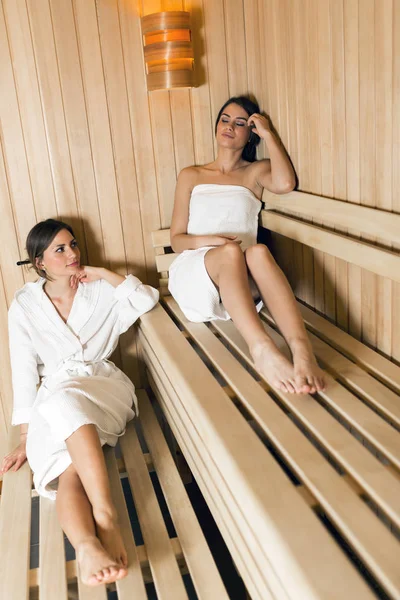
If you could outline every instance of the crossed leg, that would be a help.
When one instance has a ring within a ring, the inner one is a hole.
[[[103,454],[97,431],[94,425],[83,425],[65,441],[73,463],[59,478],[57,497],[57,511],[61,526],[75,549],[82,580],[86,584],[93,586],[121,579],[127,575],[127,556],[118,524],[116,510],[112,502],[108,477]]]
[[[291,290],[283,274],[273,260],[260,260],[259,251],[257,257],[254,252],[250,253],[248,248],[245,256],[238,244],[229,243],[208,251],[205,257],[205,264],[210,277],[219,289],[222,302],[248,345],[256,367],[274,387],[290,393],[312,393],[324,387],[323,375],[316,363],[300,316]],[[279,327],[284,326],[283,336],[289,335],[289,344],[295,361],[294,367],[278,349],[266,332],[256,311],[250,289],[247,268],[250,271],[264,300],[277,322]],[[273,308],[270,301],[270,296],[274,296]],[[289,317],[288,324],[282,322]],[[266,287],[265,280],[268,284],[268,291]],[[261,275],[264,269],[266,274]],[[284,307],[279,306],[283,303]]]

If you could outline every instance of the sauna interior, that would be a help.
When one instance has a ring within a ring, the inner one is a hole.
[[[131,577],[112,586],[92,589],[78,585],[74,559],[52,559],[57,551],[42,549],[38,564],[32,564],[33,539],[29,524],[39,499],[29,492],[22,504],[23,491],[31,486],[28,466],[3,478],[0,509],[0,597],[5,600],[88,598],[231,599],[400,599],[400,4],[399,0],[0,0],[0,459],[11,450],[16,439],[11,425],[12,389],[8,347],[7,312],[16,291],[37,276],[15,263],[26,258],[25,236],[37,221],[50,217],[63,219],[74,227],[85,263],[106,266],[121,274],[132,273],[153,286],[165,288],[171,250],[168,242],[177,176],[183,167],[211,162],[215,156],[214,123],[220,107],[231,95],[252,94],[269,117],[292,161],[297,177],[296,191],[281,196],[265,191],[260,222],[275,258],[289,280],[330,380],[326,397],[290,399],[271,391],[254,373],[235,331],[207,325],[192,329],[168,298],[121,338],[114,360],[143,392],[143,430],[134,449],[157,472],[164,495],[163,472],[146,436],[146,427],[157,427],[177,465],[173,474],[188,487],[195,486],[223,543],[216,544],[205,534],[214,559],[201,541],[211,577],[191,567],[190,543],[171,534],[173,569],[167,560],[166,573],[158,571],[164,555],[157,551],[157,535],[143,527],[145,542],[136,543],[142,584]],[[193,86],[148,91],[140,18],[167,10],[189,12],[194,59]],[[272,411],[261,427],[252,400],[258,393],[247,381],[248,375],[266,397],[310,451],[308,470],[300,463],[301,443],[269,428]],[[107,455],[108,467],[129,483],[139,518],[153,505],[147,496],[134,496],[140,478],[127,445],[119,456]],[[240,371],[242,384],[224,376],[206,341],[208,333]],[[51,507],[42,507],[40,546],[59,534]],[[229,402],[224,426],[217,409]],[[268,158],[267,148],[261,142],[257,158]],[[320,464],[311,452],[324,462],[325,475],[318,479]],[[263,468],[273,462],[277,480]],[[315,568],[319,548],[322,567]]]

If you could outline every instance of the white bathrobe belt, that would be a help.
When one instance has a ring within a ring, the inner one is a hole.
[[[96,366],[101,363],[106,363],[113,366],[113,363],[112,363],[106,359],[95,361],[88,361],[69,359],[61,363],[56,372],[65,371],[72,372],[76,375],[81,376],[89,376],[93,375]]]

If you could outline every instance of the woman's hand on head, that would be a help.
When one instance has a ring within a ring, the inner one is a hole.
[[[27,458],[26,453],[26,439],[17,446],[14,451],[4,457],[0,470],[0,475],[2,475],[11,469],[16,472],[25,462]]]
[[[252,128],[252,131],[257,134],[260,138],[264,138],[267,134],[272,132],[272,126],[271,122],[269,118],[257,113],[252,114],[247,121],[247,125]]]
[[[77,288],[80,282],[85,283],[89,283],[103,278],[102,272],[102,268],[98,267],[82,266],[79,271],[75,274],[71,276],[70,281],[70,285],[73,289]]]

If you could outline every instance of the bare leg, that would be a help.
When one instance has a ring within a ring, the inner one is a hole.
[[[292,353],[294,365],[296,386],[304,393],[313,393],[317,390],[322,390],[326,387],[323,373],[317,365],[305,327],[293,293],[285,276],[277,264],[266,246],[258,244],[247,249],[245,255],[247,266],[260,292],[262,297],[288,344]]]
[[[264,329],[255,308],[249,285],[248,274],[243,252],[237,244],[229,243],[225,245],[208,251],[205,257],[205,265],[212,280],[218,286],[222,301],[232,319],[248,345],[249,349],[257,368],[273,386],[283,391],[292,393],[296,392],[293,366],[282,354],[275,345]]]
[[[75,468],[71,465],[59,478],[59,482],[56,502],[59,520],[62,528],[75,549],[81,577],[84,583],[93,586],[114,581],[122,577],[120,566],[107,553],[96,536],[95,524],[92,513],[92,508]]]
[[[117,513],[112,501],[107,471],[101,446],[97,431],[94,425],[84,425],[77,430],[65,441],[74,466],[78,474],[91,505],[98,537],[110,557],[120,565],[120,576],[126,576],[127,556],[118,524]]]

